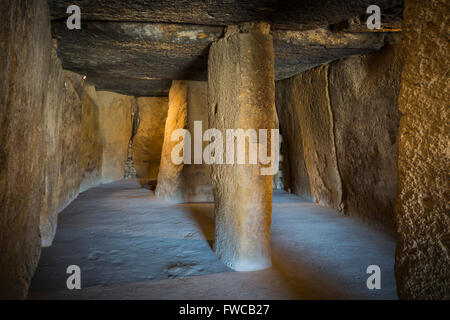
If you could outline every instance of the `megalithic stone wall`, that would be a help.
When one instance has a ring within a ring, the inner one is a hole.
[[[164,133],[168,110],[168,98],[164,97],[139,97],[137,100],[137,125],[136,132],[133,138],[132,143],[131,152],[134,165],[136,169],[137,178],[143,182],[157,180],[164,138]]]
[[[49,11],[46,0],[40,0],[23,2],[6,0],[0,2],[0,146],[0,298],[26,298],[29,284],[39,258],[41,244],[39,222],[42,205],[41,198],[45,192],[44,173],[40,164],[45,157],[45,151],[42,126],[43,120],[43,110],[46,96],[52,46],[51,39]]]
[[[310,70],[288,79],[277,82],[276,100],[281,129],[283,133],[284,166],[288,167],[284,188],[290,188],[291,192],[303,197],[334,208],[347,215],[360,219],[385,231],[391,235],[395,234],[394,208],[397,188],[397,144],[399,113],[397,101],[399,92],[402,64],[398,37],[393,37],[387,45],[378,52],[371,54],[346,58]]]
[[[398,245],[396,256],[396,275],[399,297],[406,299],[450,299],[450,172],[450,153],[449,149],[450,133],[450,87],[449,83],[450,55],[448,35],[450,8],[450,3],[446,0],[432,0],[428,1],[406,0],[403,25],[403,40],[402,49],[405,55],[405,62],[402,74],[399,107],[401,114],[399,133],[399,181],[396,213]]]

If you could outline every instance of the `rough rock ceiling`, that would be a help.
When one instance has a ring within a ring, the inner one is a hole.
[[[281,0],[135,0],[49,0],[52,18],[66,18],[66,8],[71,4],[76,4],[82,9],[83,19],[128,22],[157,22],[224,26],[251,21],[266,21],[270,23],[276,28],[300,30],[313,29],[322,26],[341,22],[355,16],[363,15],[370,4],[378,4],[382,10],[384,23],[389,23],[398,19],[398,15],[402,13],[403,0],[299,0],[295,1]]]
[[[58,41],[58,53],[64,68],[83,74],[100,90],[109,90],[131,95],[161,96],[167,95],[172,79],[206,80],[207,57],[210,44],[222,36],[225,26],[250,21],[269,21],[272,25],[275,55],[275,74],[278,81],[313,67],[345,56],[378,50],[384,43],[384,33],[363,32],[355,33],[348,21],[362,20],[369,4],[378,4],[383,11],[382,21],[384,30],[397,28],[401,18],[403,0],[352,0],[276,1],[272,0],[248,1],[231,0],[219,1],[204,0],[166,1],[135,0],[131,1],[99,0],[83,0],[75,1],[49,0],[52,18],[53,35]],[[68,30],[65,25],[66,9],[71,3],[80,6],[82,14],[82,30]],[[330,31],[330,25],[335,25],[334,31]]]

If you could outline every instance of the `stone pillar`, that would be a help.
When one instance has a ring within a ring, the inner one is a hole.
[[[230,27],[223,38],[214,43],[210,49],[208,65],[208,96],[210,128],[215,128],[221,131],[225,146],[226,136],[226,129],[269,129],[268,137],[270,137],[270,129],[275,128],[274,79],[274,63],[273,42],[269,25],[262,23],[248,24],[241,27]],[[272,203],[273,175],[261,175],[261,164],[249,164],[248,151],[250,146],[246,145],[246,164],[213,164],[211,173],[215,203],[215,242],[214,249],[220,260],[229,267],[238,271],[250,271],[271,267],[270,234]],[[227,154],[231,150],[224,150],[224,162]]]
[[[192,142],[191,155],[192,164],[184,164],[181,174],[182,182],[180,186],[184,201],[189,203],[200,202],[214,202],[210,174],[210,166],[201,159],[202,155],[202,151],[206,146],[208,142],[197,143],[203,147],[200,151],[194,147],[195,141],[202,141],[203,133],[209,129],[207,91],[207,81],[188,81],[187,100],[187,124],[186,128],[190,133]],[[197,162],[195,159],[197,152]],[[197,123],[197,128],[195,127],[195,123]],[[198,124],[201,123],[201,128]]]
[[[156,197],[177,203],[194,202],[209,202],[213,201],[212,189],[210,178],[209,166],[202,161],[202,148],[195,153],[194,143],[196,140],[202,142],[203,132],[208,129],[207,94],[207,83],[202,81],[186,81],[174,80],[169,95],[169,106],[168,115],[165,127],[164,140],[156,190]],[[177,164],[173,163],[171,157],[172,151],[177,149],[176,145],[182,146],[186,146],[186,151],[190,153],[190,162]],[[191,139],[179,141],[171,141],[171,135],[178,129],[184,129]],[[199,146],[202,147],[207,143],[200,143]],[[200,124],[195,130],[195,123]]]
[[[183,198],[182,191],[180,187],[182,179],[181,178],[181,172],[183,168],[183,163],[179,164],[174,164],[171,157],[172,151],[179,141],[172,141],[171,137],[174,131],[180,129],[185,129],[187,125],[187,99],[188,81],[183,81],[173,80],[169,93],[169,103],[167,119],[165,125],[164,139],[156,188],[155,193],[158,198],[178,203],[183,203]]]

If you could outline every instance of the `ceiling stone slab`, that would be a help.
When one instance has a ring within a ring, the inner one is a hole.
[[[179,79],[202,80],[206,79],[206,68],[209,45],[222,36],[223,27],[198,26],[169,24],[128,23],[104,22],[84,22],[82,30],[68,30],[63,22],[53,22],[52,27],[54,36],[58,41],[58,52],[64,68],[89,75],[92,72],[101,73],[115,77],[131,77],[143,80],[166,80]]]
[[[210,44],[223,36],[224,27],[210,26],[150,23],[104,22],[83,22],[82,30],[68,30],[63,21],[54,21],[52,25],[53,35],[58,41],[58,53],[64,68],[87,76],[89,81],[99,89],[109,90],[131,95],[156,96],[167,95],[171,80],[207,80],[207,61]],[[324,29],[301,31],[275,30],[272,32],[274,41],[276,80],[281,80],[321,64],[350,55],[365,53],[382,48],[384,41],[384,33],[354,33],[334,32]]]
[[[378,50],[384,45],[385,33],[358,33],[334,32],[321,28],[316,30],[298,31],[274,30],[272,33],[274,41],[275,65],[275,74],[276,80],[280,80],[288,78],[307,70],[325,63],[345,57],[357,54],[364,54]]]
[[[95,85],[96,89],[100,91],[111,91],[126,95],[135,96],[167,97],[171,86],[172,80],[144,80],[131,77],[121,76],[120,77],[103,74],[90,73],[87,79],[88,82]]]
[[[306,30],[328,25],[340,23],[352,18],[364,16],[369,5],[376,4],[381,8],[383,24],[388,24],[399,20],[403,7],[403,0],[299,0],[295,1],[281,0],[156,0],[49,0],[52,18],[57,19],[67,18],[66,8],[70,5],[78,5],[81,9],[83,20],[134,22],[160,22],[203,25],[211,25],[224,26],[252,21],[265,21],[278,29]]]

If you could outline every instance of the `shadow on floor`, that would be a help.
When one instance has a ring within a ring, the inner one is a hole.
[[[204,238],[208,243],[211,249],[213,250],[214,242],[215,223],[214,218],[214,203],[189,203],[185,204],[179,206],[186,209],[191,213],[193,220],[195,220],[202,233]]]
[[[309,203],[285,192],[274,192],[272,232],[272,244],[273,268],[251,272],[233,272],[219,261],[212,250],[212,242],[214,234],[213,203],[172,204],[156,199],[151,191],[141,188],[138,183],[131,181],[121,181],[91,189],[83,193],[60,214],[57,236],[52,247],[43,249],[41,259],[30,289],[30,298],[43,299],[252,299],[379,299],[396,299],[393,274],[395,243],[386,237],[350,219],[317,205]],[[368,264],[379,264],[383,271],[382,290],[370,291],[365,286],[366,275],[365,269]],[[82,290],[66,290],[66,267],[73,264],[80,265],[82,272]]]

